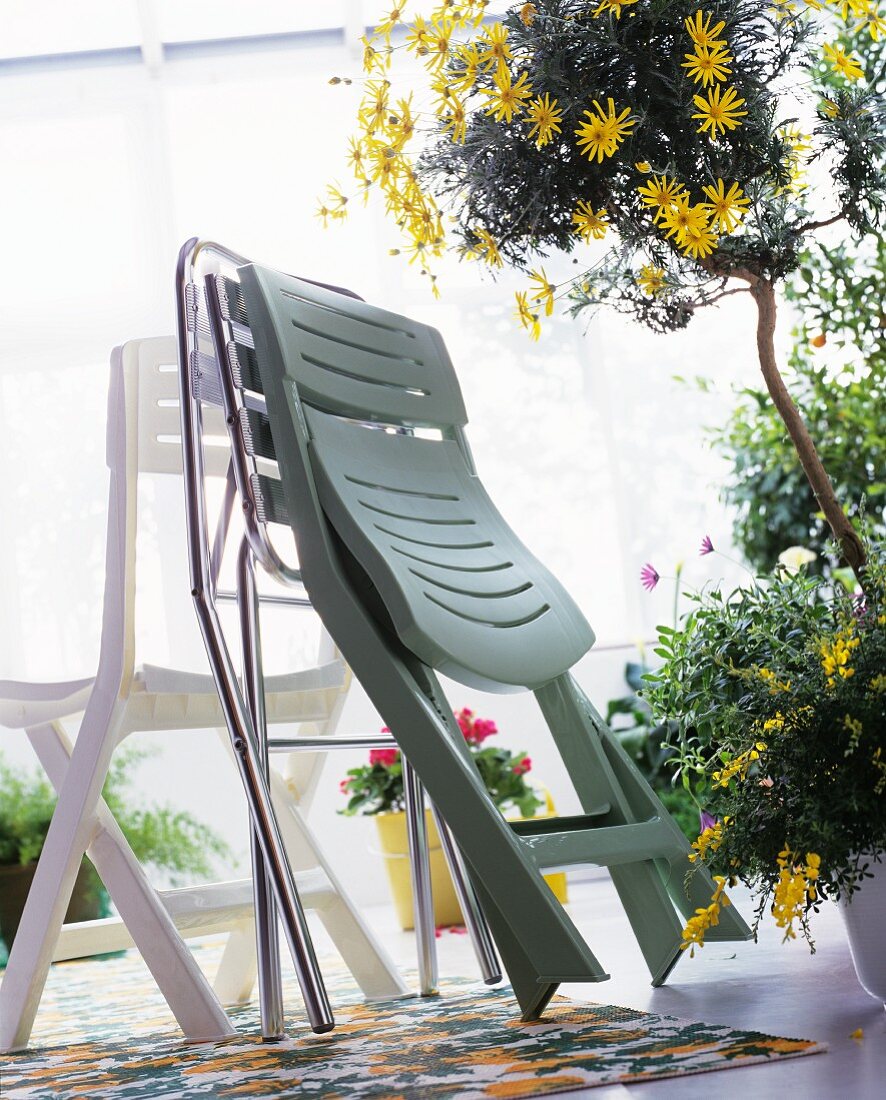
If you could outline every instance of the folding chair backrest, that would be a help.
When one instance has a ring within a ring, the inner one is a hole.
[[[256,412],[251,427],[253,438],[273,454],[273,441],[294,430],[304,445],[279,448],[276,458],[284,470],[284,485],[262,484],[263,495],[291,501],[291,485],[306,477],[315,484],[320,508],[373,586],[402,643],[430,666],[464,683],[500,692],[545,684],[573,665],[593,643],[593,632],[565,590],[517,538],[488,497],[473,468],[462,431],[467,419],[458,383],[440,335],[430,327],[268,269],[249,264],[238,270],[241,286],[228,288],[242,323],[251,322],[255,351],[236,345],[234,352],[275,396],[269,417]]]
[[[131,353],[123,356],[127,434],[134,450],[130,453],[137,473],[182,475],[181,440],[181,421],[179,403],[177,348],[175,337],[160,337],[130,342]],[[208,407],[203,424],[207,446],[204,459],[205,471],[208,476],[225,477],[230,456],[230,449],[224,417],[220,409]]]
[[[181,436],[176,339],[170,336],[129,341],[112,354],[107,424],[107,464],[112,474],[106,558],[105,604],[102,643],[103,660],[123,652],[123,681],[130,681],[136,664],[136,602],[139,532],[139,475],[176,475],[179,483],[182,475]],[[186,579],[183,574],[181,584],[161,583],[166,617],[166,646],[177,651],[166,656],[188,660],[201,657],[199,638],[186,597]],[[206,472],[211,476],[225,476],[230,458],[230,446],[222,411],[209,408],[204,426],[212,444],[206,448]],[[170,490],[178,507],[183,499],[181,485],[171,484],[161,490]],[[161,654],[150,652],[152,660]]]

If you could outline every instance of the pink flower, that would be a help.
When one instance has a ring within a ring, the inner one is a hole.
[[[340,793],[344,794],[348,793],[348,789],[349,779],[341,779],[339,786]]]
[[[498,732],[496,723],[492,720],[478,718],[474,721],[471,740],[478,744],[482,743],[484,740]]]
[[[531,770],[532,766],[531,760],[528,756],[520,760],[513,766],[512,770],[515,775],[522,775]]]
[[[399,751],[392,748],[390,749],[374,749],[369,751],[369,759],[370,765],[380,765],[383,767],[390,767],[399,761]]]
[[[456,720],[463,735],[469,743],[479,745],[486,739],[498,732],[496,723],[492,720],[474,717],[474,712],[468,708],[464,708],[455,713]]]
[[[468,708],[464,708],[455,714],[457,722],[462,733],[467,740],[470,740],[473,727],[473,711]]]
[[[714,552],[714,547],[710,536],[705,535],[702,541],[699,553],[700,556],[704,556]]]
[[[656,570],[650,563],[646,563],[641,570],[640,574],[641,584],[647,591],[651,592],[656,586],[661,577]]]

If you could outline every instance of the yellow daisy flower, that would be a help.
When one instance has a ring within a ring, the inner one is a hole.
[[[616,20],[620,18],[622,8],[633,4],[638,0],[603,0],[593,13],[594,17],[606,12],[610,12],[615,15]]]
[[[710,46],[717,45],[717,37],[723,29],[726,24],[722,21],[711,26],[711,21],[713,17],[713,13],[709,11],[698,11],[683,21],[691,39],[698,46]]]
[[[575,231],[585,243],[590,243],[591,239],[600,240],[604,238],[609,224],[608,214],[603,206],[595,212],[591,203],[580,200],[572,216],[572,221],[575,227]]]
[[[521,325],[529,334],[534,341],[539,339],[541,331],[538,314],[533,312],[528,302],[528,292],[515,292],[517,307],[515,314]]]
[[[639,273],[635,277],[635,282],[648,297],[656,297],[666,288],[665,269],[646,264],[642,266]]]
[[[707,213],[701,204],[690,205],[689,194],[684,192],[677,197],[671,206],[663,210],[661,214],[661,222],[667,238],[675,237],[677,245],[683,248],[685,235],[689,229],[697,232],[707,227],[709,219]]]
[[[503,267],[503,261],[496,244],[489,232],[484,227],[477,227],[472,230],[475,240],[474,244],[466,253],[468,258],[481,260],[492,267]]]
[[[701,205],[709,212],[714,227],[725,233],[730,233],[740,222],[750,204],[750,200],[745,197],[739,184],[733,182],[727,192],[723,180],[718,178],[716,184],[703,186],[702,190],[709,200]]]
[[[452,141],[456,143],[464,143],[466,136],[466,111],[463,103],[454,96],[449,107],[449,114],[444,117],[444,131],[450,133]]]
[[[715,250],[718,239],[717,235],[709,226],[699,227],[688,226],[683,236],[682,247],[685,253],[694,259],[698,260],[707,257]]]
[[[499,72],[506,68],[506,62],[513,57],[507,41],[509,30],[501,23],[496,23],[482,32],[483,37],[480,43],[481,51],[479,57],[480,63],[487,68],[495,67]]]
[[[838,45],[824,44],[823,51],[826,58],[831,64],[833,70],[841,74],[848,80],[856,80],[861,78],[864,74],[861,64],[855,57],[846,54],[842,47]]]
[[[466,93],[472,90],[475,85],[480,65],[480,58],[478,48],[473,44],[462,44],[455,49],[455,58],[457,63],[463,67],[459,73],[449,75],[451,85],[457,92]]]
[[[693,114],[692,118],[702,120],[697,132],[703,133],[708,129],[710,139],[715,141],[718,129],[725,135],[727,130],[732,130],[742,125],[740,118],[746,116],[747,112],[740,109],[746,101],[738,97],[734,88],[728,86],[721,96],[721,87],[718,85],[708,91],[706,99],[701,96],[694,96],[693,101],[699,109],[698,113]]]
[[[644,205],[655,209],[654,221],[658,221],[665,210],[669,209],[684,192],[683,186],[673,179],[669,179],[665,173],[660,178],[653,175],[652,180],[636,188]]]
[[[555,134],[561,132],[562,111],[558,110],[556,98],[552,102],[549,95],[545,92],[544,96],[538,97],[531,103],[527,112],[527,121],[533,123],[527,136],[531,139],[536,135],[536,145],[540,149],[552,140]]]
[[[525,101],[532,96],[532,88],[528,84],[528,74],[522,71],[515,85],[513,84],[510,72],[506,67],[499,70],[495,75],[493,89],[482,89],[482,94],[488,96],[490,101],[486,109],[486,114],[495,116],[496,121],[512,122],[514,114],[520,115],[526,107]]]
[[[418,56],[426,56],[429,51],[430,43],[430,37],[426,22],[422,16],[416,15],[406,33],[405,42],[407,51],[413,52]]]
[[[711,47],[701,46],[696,48],[696,52],[683,55],[687,60],[683,62],[681,67],[686,68],[692,80],[705,86],[726,80],[731,71],[729,64],[733,59],[722,44],[718,43]]]
[[[554,306],[554,296],[556,292],[556,285],[551,283],[542,267],[538,272],[530,271],[530,281],[536,285],[536,291],[532,296],[532,301],[537,302],[544,306],[545,316],[551,316]]]
[[[716,45],[718,36],[725,27],[725,22],[721,21],[711,27],[713,16],[711,12],[705,13],[700,11],[685,19],[684,23],[689,34],[696,47],[710,47]]]
[[[596,158],[599,164],[606,157],[612,156],[618,146],[630,132],[635,124],[629,117],[632,108],[626,106],[618,115],[612,97],[607,100],[608,113],[604,112],[598,101],[594,100],[593,104],[596,114],[586,110],[582,112],[588,121],[581,123],[575,133],[578,138],[578,146],[592,161]]]

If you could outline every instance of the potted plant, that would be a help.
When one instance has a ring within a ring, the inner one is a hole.
[[[702,827],[695,845],[695,861],[712,872],[719,887],[707,908],[698,910],[683,932],[687,948],[702,945],[706,929],[717,922],[724,882],[743,881],[757,896],[755,929],[768,911],[789,940],[800,932],[813,948],[811,917],[826,898],[840,901],[860,981],[871,994],[886,1001],[886,958],[882,940],[886,902],[886,576],[886,548],[869,543],[863,595],[792,565],[726,593],[717,585],[689,596],[693,605],[676,629],[661,627],[658,650],[664,665],[645,677],[644,695],[658,719],[670,721],[678,775],[703,812]]]
[[[368,763],[349,770],[340,784],[341,793],[350,796],[343,813],[349,817],[359,813],[374,816],[398,919],[403,929],[413,928],[412,895],[400,751],[392,748],[371,750]],[[499,731],[494,721],[476,716],[468,707],[456,712],[456,718],[474,761],[494,803],[507,817],[516,814],[516,820],[534,817],[553,816],[554,808],[549,792],[543,790],[542,797],[527,783],[526,776],[533,766],[526,752],[513,753],[510,749],[485,743]],[[461,924],[463,919],[431,812],[426,810],[435,919],[437,927]],[[544,876],[558,899],[566,902],[566,876],[562,872]]]
[[[210,877],[217,859],[230,857],[229,847],[215,832],[186,812],[169,806],[142,807],[132,793],[133,774],[139,763],[149,754],[147,750],[129,744],[116,751],[102,795],[140,863],[165,871],[173,886],[192,877]],[[0,934],[8,950],[12,945],[56,803],[55,791],[39,771],[22,772],[8,764],[0,755]],[[78,922],[108,915],[108,898],[92,866],[85,858],[77,877],[65,921]]]
[[[528,286],[516,294],[516,316],[534,338],[559,303],[575,316],[608,305],[661,332],[684,328],[696,312],[731,295],[744,295],[756,306],[756,354],[767,393],[793,445],[796,458],[847,564],[861,576],[865,551],[779,371],[774,342],[777,289],[817,232],[842,222],[844,233],[876,232],[886,205],[884,65],[854,52],[852,36],[867,35],[881,51],[884,23],[875,5],[718,0],[701,5],[695,0],[544,0],[515,4],[500,21],[484,21],[485,0],[444,0],[430,16],[406,19],[404,2],[397,2],[364,42],[364,80],[349,155],[359,194],[380,188],[387,212],[403,233],[402,253],[439,293],[433,261],[450,252],[497,270],[507,264],[528,274]],[[412,91],[397,88],[393,57],[403,47],[424,69]],[[348,194],[331,184],[317,214],[336,225],[348,215]],[[576,254],[573,273],[559,282],[550,279],[540,261],[555,252]],[[828,181],[814,190],[806,174],[812,164]]]

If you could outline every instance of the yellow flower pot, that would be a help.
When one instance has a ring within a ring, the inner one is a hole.
[[[375,818],[381,850],[384,859],[397,917],[402,929],[409,930],[414,927],[411,874],[408,856],[408,843],[405,812],[377,814]],[[464,924],[463,918],[441,846],[439,836],[429,809],[426,814],[430,854],[431,877],[435,923],[438,927]],[[560,872],[544,876],[554,894],[561,903],[568,900],[566,877],[565,873]],[[546,809],[535,816],[541,818],[555,816],[555,810],[550,793],[544,790]],[[526,820],[517,816],[508,820]]]

